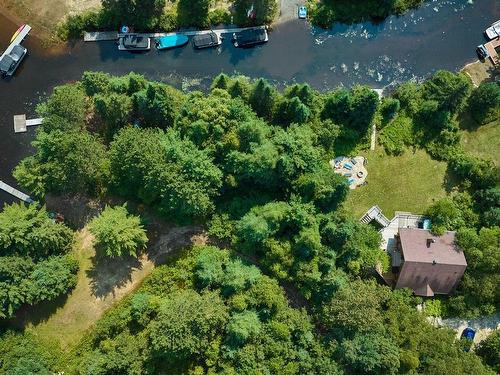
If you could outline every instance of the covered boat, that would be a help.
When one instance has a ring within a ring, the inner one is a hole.
[[[158,50],[170,49],[171,48],[181,47],[187,44],[188,42],[188,37],[184,35],[180,34],[173,34],[175,35],[170,35],[161,37],[157,39],[156,40],[156,46]]]
[[[249,29],[233,34],[233,43],[235,47],[247,47],[255,45],[264,43],[268,41],[268,34],[266,28],[260,28],[258,29]]]
[[[500,20],[499,20],[495,22],[490,26],[490,27],[486,29],[484,33],[488,40],[492,40],[500,37]]]
[[[139,34],[127,34],[119,37],[118,48],[119,50],[134,51],[141,51],[150,50],[151,46],[150,39],[151,38],[143,36]]]
[[[193,37],[193,44],[194,48],[198,49],[214,47],[219,46],[222,42],[222,37],[218,34],[212,31],[212,32],[204,34],[197,35]]]
[[[15,45],[10,52],[10,53],[2,55],[0,62],[0,74],[8,76],[12,76],[19,65],[26,55],[27,53],[27,49],[21,45]]]

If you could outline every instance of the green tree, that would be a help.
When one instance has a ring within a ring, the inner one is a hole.
[[[131,118],[132,106],[132,101],[130,97],[126,95],[113,93],[104,95],[99,94],[94,97],[95,109],[106,125],[104,129],[108,139],[111,139],[117,130],[128,124]]]
[[[179,0],[177,4],[177,11],[178,23],[183,26],[190,26],[207,27],[209,24],[208,14],[211,3],[211,0]]]
[[[216,292],[208,292],[199,294],[191,290],[188,290],[171,295],[161,304],[158,316],[149,327],[149,337],[154,356],[170,363],[176,363],[193,359],[194,356],[200,357],[210,349],[211,344],[223,330],[228,319],[228,312],[223,302]]]
[[[492,367],[495,372],[500,372],[500,330],[494,330],[485,340],[481,341],[476,349],[476,353],[482,358],[485,363]]]
[[[258,0],[254,1],[248,0],[235,0],[234,4],[235,10],[235,20],[238,25],[258,25],[269,24],[273,21],[278,9],[278,5],[276,0]],[[253,12],[249,12],[252,10],[253,8]]]
[[[257,115],[268,120],[271,119],[274,113],[277,101],[278,95],[276,89],[269,84],[265,79],[259,78],[254,84],[250,94],[249,103],[250,105]]]
[[[98,254],[105,256],[112,257],[126,255],[137,256],[137,251],[145,246],[148,240],[145,229],[142,226],[140,217],[129,214],[125,205],[112,207],[106,206],[99,216],[96,217],[90,222],[89,229],[95,238],[94,245]]]
[[[84,89],[80,83],[57,86],[48,100],[37,107],[37,112],[41,117],[58,116],[66,120],[70,124],[79,127],[83,127],[87,112],[87,102]]]
[[[500,117],[500,85],[495,82],[486,82],[488,83],[483,83],[472,91],[468,101],[468,108],[474,120],[480,124],[483,124],[494,121]]]
[[[166,2],[163,0],[102,0],[103,15],[102,16],[107,26],[117,29],[122,25],[129,25],[137,28],[138,29],[152,29],[158,24],[159,20],[163,13]]]
[[[105,94],[109,92],[110,86],[111,77],[108,73],[100,72],[89,72],[87,71],[83,73],[81,81],[83,87],[87,96],[93,96],[97,94]]]
[[[257,335],[260,331],[261,327],[261,323],[259,318],[256,312],[252,311],[243,311],[245,312],[235,314],[230,317],[227,328],[228,332],[228,342],[233,346],[238,346],[242,345],[250,338]]]
[[[455,113],[462,109],[465,104],[467,99],[471,92],[472,88],[472,84],[470,78],[462,73],[456,74],[448,71],[440,70],[435,73],[431,78],[424,83],[424,94],[427,100],[433,100],[437,102],[439,110]]]
[[[70,248],[73,238],[73,234],[71,230],[63,224],[59,224],[50,219],[44,206],[39,209],[34,205],[25,205],[21,203],[15,204],[5,205],[2,212],[0,212],[0,255],[18,255],[31,257],[36,260],[44,258],[50,255],[56,255],[66,253]]]

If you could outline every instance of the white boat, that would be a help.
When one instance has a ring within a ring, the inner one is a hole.
[[[131,51],[145,51],[151,49],[151,43],[150,38],[137,34],[127,34],[119,37],[118,46],[118,50]]]
[[[494,22],[490,27],[486,29],[484,33],[488,40],[490,40],[495,39],[500,37],[500,20]]]

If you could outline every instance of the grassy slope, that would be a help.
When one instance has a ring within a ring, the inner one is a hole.
[[[500,121],[498,120],[474,129],[468,129],[463,131],[462,136],[462,144],[464,149],[479,157],[490,159],[498,166],[500,165]]]
[[[418,150],[414,152],[408,149],[403,155],[395,157],[386,155],[381,146],[378,146],[376,151],[369,151],[362,153],[368,160],[367,168],[368,172],[368,185],[350,192],[344,207],[356,217],[360,217],[369,208],[374,205],[379,205],[387,217],[392,218],[394,211],[408,211],[416,213],[421,213],[436,200],[446,195],[445,187],[446,163],[433,160],[424,150]]]
[[[86,330],[92,326],[102,315],[107,309],[137,287],[145,276],[149,274],[154,266],[152,262],[144,259],[135,267],[131,268],[130,276],[114,287],[96,292],[96,286],[98,281],[102,283],[103,279],[112,284],[120,272],[120,268],[127,268],[126,261],[122,261],[112,266],[98,268],[99,274],[97,278],[93,271],[95,267],[93,263],[95,251],[91,245],[89,233],[84,230],[78,233],[74,251],[80,263],[77,285],[70,295],[53,311],[43,311],[47,308],[51,308],[50,304],[45,304],[29,314],[29,319],[23,322],[26,328],[43,339],[52,342],[59,342],[63,350],[67,350],[77,344]]]

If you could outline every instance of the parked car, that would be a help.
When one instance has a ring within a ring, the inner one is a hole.
[[[300,6],[298,9],[298,18],[301,19],[305,19],[307,16],[307,8],[304,6]]]
[[[488,40],[491,40],[500,37],[500,20],[499,20],[495,22],[490,26],[490,27],[486,29],[484,33]]]
[[[485,46],[483,45],[479,45],[478,47],[477,45],[476,52],[477,54],[480,59],[483,60],[487,59],[489,56],[489,54]]]
[[[118,46],[118,50],[133,51],[145,51],[151,49],[151,42],[149,37],[145,37],[138,34],[127,34],[119,37]]]
[[[222,42],[223,38],[218,34],[214,32],[213,32],[208,33],[194,36],[192,41],[194,48],[198,49],[214,47],[219,46]]]
[[[10,52],[2,57],[0,61],[0,71],[1,75],[6,76],[12,76],[19,65],[26,55],[27,53],[27,49],[19,44],[14,46]]]
[[[266,43],[268,40],[268,34],[266,28],[261,28],[257,29],[249,29],[238,32],[233,34],[233,43],[235,47],[247,47],[259,44]]]

